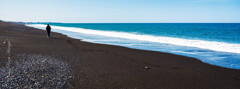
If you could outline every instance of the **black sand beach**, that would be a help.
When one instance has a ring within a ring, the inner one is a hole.
[[[9,56],[11,60],[10,66],[14,66],[14,62],[19,61],[19,55],[29,55],[34,58],[34,55],[39,55],[46,56],[46,60],[51,60],[48,58],[52,58],[58,62],[59,61],[61,65],[56,67],[62,67],[71,70],[72,78],[63,83],[69,84],[68,87],[74,89],[240,89],[240,70],[224,68],[207,64],[202,62],[197,59],[167,53],[139,50],[116,46],[84,42],[78,39],[73,39],[58,33],[52,33],[52,38],[47,38],[46,31],[41,30],[24,26],[24,24],[4,22],[0,22],[0,67],[3,68],[9,65]],[[8,42],[11,42],[11,52],[7,53],[8,47]],[[49,82],[44,82],[48,85]],[[59,72],[63,73],[64,71]]]

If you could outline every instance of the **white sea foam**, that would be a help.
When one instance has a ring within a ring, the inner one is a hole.
[[[152,42],[163,43],[177,45],[182,46],[195,47],[199,48],[212,50],[224,52],[236,53],[240,54],[240,44],[236,44],[221,42],[210,41],[198,40],[193,40],[178,38],[169,37],[157,36],[145,35],[141,35],[130,33],[123,32],[107,31],[96,30],[88,29],[79,28],[71,27],[70,27],[52,26],[51,25],[52,29],[56,29],[68,31],[82,33],[86,34],[99,35],[113,37],[123,38],[128,39],[139,40]],[[37,27],[46,27],[46,25],[38,24],[29,24],[26,26]]]
[[[197,53],[190,52],[178,51],[170,51],[173,52],[181,53],[190,54],[195,54]]]

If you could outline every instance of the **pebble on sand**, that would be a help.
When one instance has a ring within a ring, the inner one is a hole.
[[[144,69],[150,69],[150,67],[146,66],[145,65]]]

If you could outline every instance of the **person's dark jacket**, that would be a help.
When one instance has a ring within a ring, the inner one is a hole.
[[[48,25],[46,28],[47,31],[50,31],[51,29],[52,28]]]

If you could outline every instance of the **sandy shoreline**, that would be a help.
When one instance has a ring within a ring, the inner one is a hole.
[[[6,54],[7,46],[8,45],[4,44],[7,40],[11,41],[12,46],[11,49],[11,57],[12,61],[17,61],[19,54],[38,55],[43,55],[53,57],[58,60],[67,63],[73,71],[73,79],[70,83],[74,89],[123,89],[121,88],[128,89],[240,89],[240,70],[231,69],[219,67],[203,63],[197,59],[181,56],[165,53],[132,49],[127,48],[123,47],[100,44],[96,44],[92,43],[84,42],[77,39],[73,39],[61,34],[57,33],[52,33],[52,38],[48,39],[45,31],[33,28],[27,27],[22,24],[0,22],[0,67],[5,67],[7,64],[7,60],[8,54]],[[148,69],[144,69],[145,66],[150,68]]]

